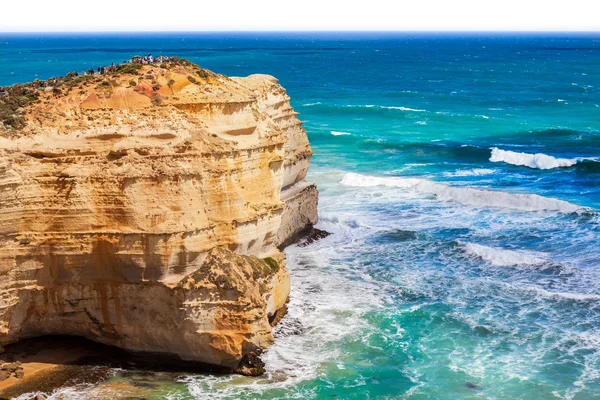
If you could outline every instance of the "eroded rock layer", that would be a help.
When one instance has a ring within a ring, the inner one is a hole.
[[[308,225],[316,223],[317,192],[315,186],[304,180],[312,154],[306,135],[284,91],[273,76],[255,75],[244,78],[229,78],[209,72],[185,61],[162,66],[143,66],[132,73],[93,77],[41,93],[40,99],[24,109],[25,128],[1,131],[0,144],[0,346],[27,337],[49,334],[74,334],[131,350],[170,354],[184,359],[235,368],[244,355],[255,349],[267,347],[273,341],[269,319],[287,303],[290,282],[282,255],[276,248]]]

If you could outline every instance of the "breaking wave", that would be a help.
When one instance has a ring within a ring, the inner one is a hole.
[[[443,174],[444,176],[453,177],[479,176],[494,174],[496,171],[492,169],[488,169],[476,168],[474,169],[463,170],[459,170],[452,172],[446,172]]]
[[[335,136],[347,135],[351,135],[352,134],[348,132],[338,131],[331,131],[331,134]]]
[[[579,159],[573,159],[557,158],[541,153],[533,154],[503,150],[493,147],[491,154],[490,161],[495,162],[504,162],[509,164],[537,169],[549,169],[570,167],[578,163]]]
[[[486,190],[469,187],[457,187],[420,178],[386,177],[367,176],[355,173],[346,173],[341,182],[344,186],[365,187],[374,187],[379,186],[394,187],[422,194],[435,196],[437,200],[457,203],[468,206],[497,208],[524,211],[547,211],[565,213],[585,212],[589,210],[566,201],[533,194],[525,194]]]
[[[505,267],[510,266],[533,266],[543,264],[548,261],[543,255],[524,251],[500,249],[471,243],[461,243],[464,250],[467,255],[479,258],[495,266]]]
[[[400,106],[386,106],[380,105],[369,104],[365,105],[347,105],[343,107],[352,108],[376,108],[388,110],[396,110],[414,112],[425,112],[428,110],[421,109],[417,109],[408,107]]]

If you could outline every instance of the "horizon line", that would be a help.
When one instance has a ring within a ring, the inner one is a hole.
[[[218,34],[247,33],[405,33],[409,34],[414,33],[498,33],[506,34],[533,33],[559,33],[563,34],[578,33],[596,33],[600,34],[600,28],[597,30],[589,30],[585,29],[579,30],[538,30],[534,29],[512,30],[473,30],[467,29],[463,30],[455,29],[449,29],[433,30],[429,29],[419,30],[92,30],[38,31],[14,30],[4,31],[0,30],[0,34],[55,34],[78,33],[94,33],[98,34],[105,33],[214,33]]]

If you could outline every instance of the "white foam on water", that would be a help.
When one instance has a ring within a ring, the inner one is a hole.
[[[346,135],[350,135],[352,134],[348,132],[338,131],[331,131],[331,135],[337,136]]]
[[[126,397],[128,393],[126,390],[117,390],[100,385],[100,386],[89,384],[83,384],[74,386],[61,388],[56,390],[51,393],[35,392],[26,393],[14,399],[17,400],[35,400],[40,395],[49,400],[89,400],[96,399],[101,400],[109,398],[117,398]]]
[[[488,175],[496,173],[496,170],[490,169],[477,168],[473,169],[463,170],[459,170],[452,172],[444,172],[443,175],[449,177],[454,177],[477,176],[481,176]]]
[[[191,376],[184,379],[190,393],[195,399],[222,398],[259,398],[268,392],[282,390],[293,390],[294,398],[316,398],[315,389],[300,389],[299,384],[304,381],[315,379],[321,375],[327,367],[332,365],[343,366],[348,356],[344,351],[343,341],[348,340],[361,340],[365,333],[373,329],[364,317],[365,313],[384,308],[385,300],[378,291],[378,287],[366,273],[357,271],[359,263],[336,262],[341,246],[355,246],[364,241],[354,235],[365,230],[351,228],[342,223],[325,222],[321,227],[334,234],[306,248],[290,247],[286,249],[288,267],[292,282],[292,291],[288,305],[288,313],[275,328],[276,341],[261,356],[266,365],[265,377],[255,378],[207,375],[203,376]]]
[[[368,104],[364,105],[347,105],[344,107],[353,108],[377,108],[382,109],[395,110],[413,112],[425,112],[428,110],[421,109],[417,109],[408,107],[400,106],[387,106],[371,104]]]
[[[588,301],[600,301],[600,294],[571,293],[569,292],[552,292],[536,286],[523,286],[523,288],[532,292],[541,297],[556,300]]]
[[[490,161],[495,162],[504,162],[509,164],[537,169],[548,169],[570,167],[578,163],[578,159],[571,159],[557,158],[541,153],[532,154],[521,152],[516,152],[503,150],[493,147],[491,153]]]
[[[385,109],[389,109],[405,111],[418,112],[424,112],[427,110],[421,109],[416,109],[407,107],[397,106],[380,106],[380,108]]]
[[[302,105],[307,107],[311,106],[323,104],[320,102],[315,102],[313,103],[307,103]]]
[[[375,187],[380,186],[397,188],[416,193],[435,196],[437,200],[457,203],[467,206],[489,208],[496,208],[521,211],[544,211],[564,213],[584,212],[586,209],[577,205],[561,200],[533,194],[525,194],[479,189],[471,187],[452,186],[444,183],[440,183],[421,178],[387,177],[368,176],[355,173],[346,173],[342,179],[341,184],[346,186],[359,187]]]
[[[495,266],[505,267],[510,266],[532,266],[544,264],[548,261],[544,254],[524,251],[503,249],[490,247],[472,243],[460,243],[467,255],[479,258]]]

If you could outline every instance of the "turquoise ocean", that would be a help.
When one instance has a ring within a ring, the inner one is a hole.
[[[275,75],[287,90],[309,136],[315,154],[308,177],[319,185],[319,227],[333,234],[305,248],[291,247],[286,250],[293,285],[289,313],[276,329],[276,343],[263,354],[268,373],[260,378],[220,375],[201,375],[116,371],[107,385],[62,388],[52,398],[127,398],[129,383],[152,399],[600,399],[600,35],[532,34],[359,34],[355,33],[181,34],[110,34],[0,35],[0,85],[47,78],[128,59],[135,54],[178,55],[217,72],[239,77],[258,72]]]

